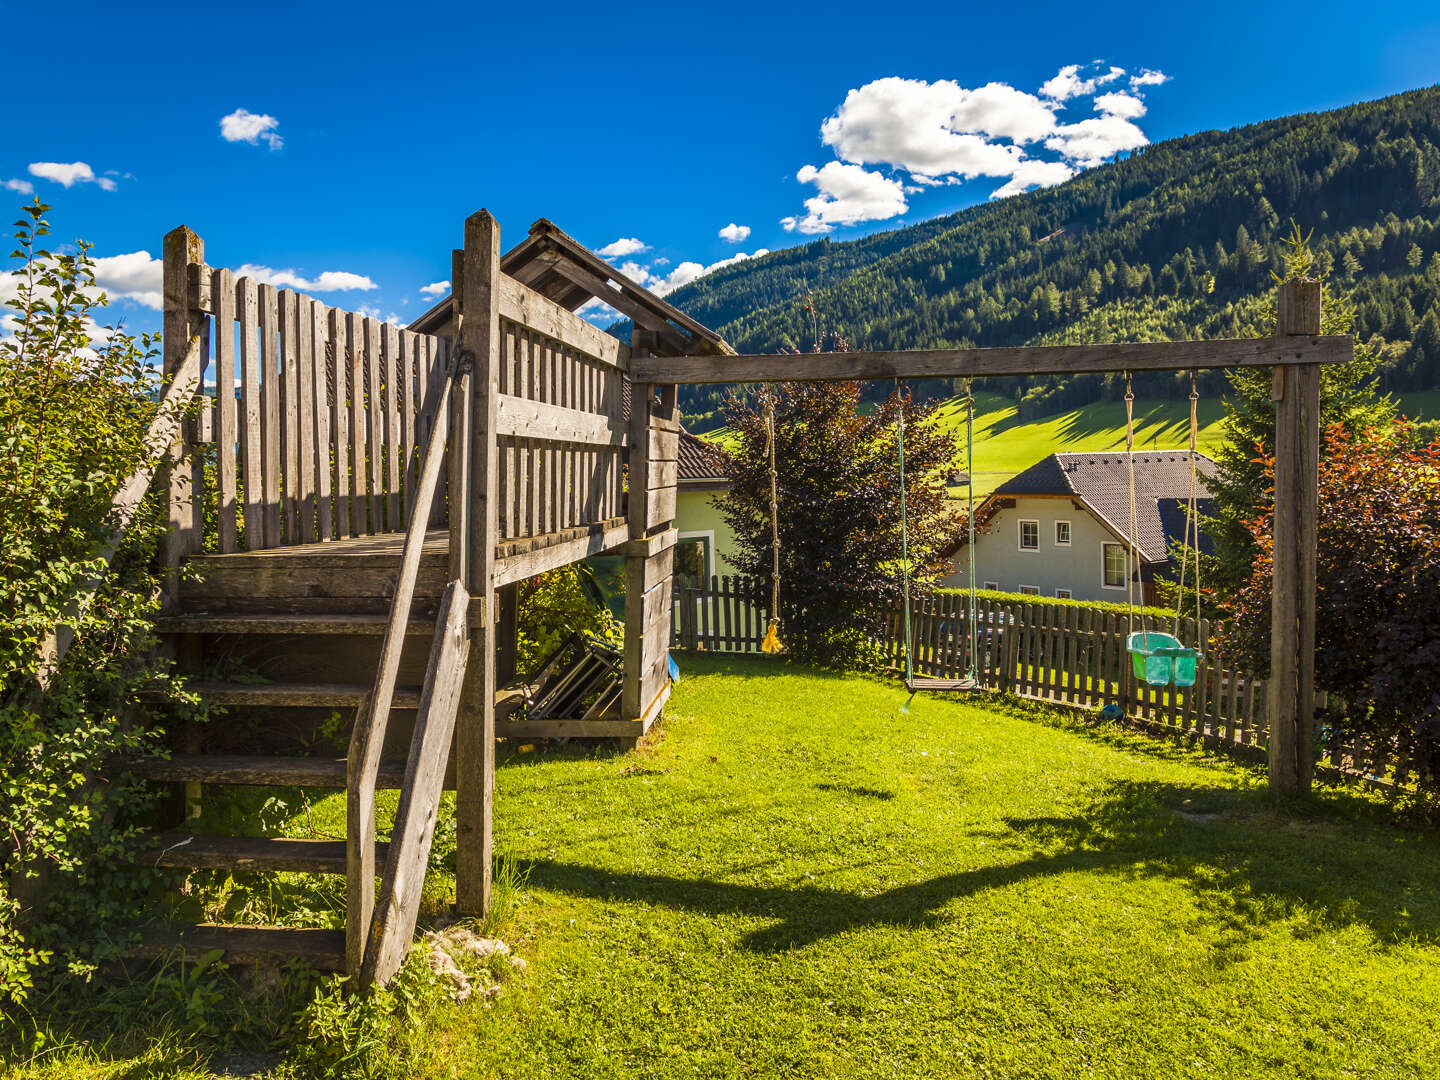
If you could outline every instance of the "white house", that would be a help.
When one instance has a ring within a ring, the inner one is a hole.
[[[1052,597],[1125,602],[1127,577],[1137,572],[1130,555],[1129,518],[1129,465],[1125,451],[1053,454],[1005,482],[977,507],[976,576],[980,588]],[[1154,578],[1170,573],[1172,544],[1183,539],[1190,480],[1190,454],[1184,451],[1135,451],[1134,458],[1138,584],[1135,600],[1155,601]],[[950,553],[952,568],[943,585],[969,588],[967,537],[963,533]],[[1197,514],[1203,518],[1211,502],[1206,481],[1215,473],[1214,461],[1198,455]],[[1209,551],[1209,539],[1201,534],[1200,549]]]

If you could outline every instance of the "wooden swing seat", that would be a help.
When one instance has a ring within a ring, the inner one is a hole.
[[[904,680],[906,688],[913,693],[923,691],[975,691],[981,689],[980,683],[976,679],[970,678],[948,679],[924,677],[911,677]]]

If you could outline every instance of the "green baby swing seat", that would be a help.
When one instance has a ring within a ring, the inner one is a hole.
[[[1154,686],[1193,686],[1196,681],[1200,653],[1197,649],[1186,647],[1173,634],[1156,631],[1141,631],[1128,634],[1127,645],[1136,679]]]

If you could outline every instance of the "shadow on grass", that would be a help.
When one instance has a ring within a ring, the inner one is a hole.
[[[1440,909],[1423,883],[1440,878],[1440,847],[1435,838],[1345,819],[1322,808],[1278,805],[1264,792],[1116,780],[1083,814],[1071,817],[1007,818],[997,824],[999,854],[1017,854],[1015,860],[941,875],[872,894],[813,885],[777,886],[693,879],[544,860],[527,864],[531,887],[610,901],[642,903],[711,915],[734,914],[774,921],[744,938],[744,946],[760,953],[800,948],[832,936],[877,926],[927,928],[953,919],[945,910],[953,901],[1032,880],[1075,871],[1178,881],[1190,889],[1226,940],[1244,941],[1271,924],[1303,913],[1303,922],[1333,928],[1361,924],[1371,929],[1382,944],[1440,944]]]

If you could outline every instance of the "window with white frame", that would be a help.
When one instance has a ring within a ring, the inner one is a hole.
[[[999,591],[999,586],[998,582],[990,581],[983,582],[983,588],[986,590],[995,591]]]
[[[1019,525],[1019,548],[1023,551],[1039,549],[1039,520],[1020,520]]]
[[[1071,543],[1071,522],[1067,520],[1057,520],[1055,523],[1055,542],[1057,546],[1069,546]]]
[[[1019,587],[1019,591],[1022,595],[1039,596],[1040,591],[1038,586],[1021,584]]]
[[[1121,589],[1126,587],[1127,561],[1125,546],[1117,543],[1104,543],[1103,548],[1103,584],[1105,588]]]
[[[1063,599],[1072,599],[1072,592],[1070,589],[1062,588],[1057,588],[1055,592],[1056,598]]]

